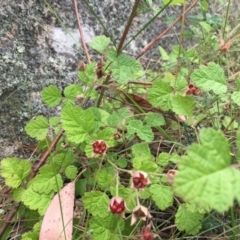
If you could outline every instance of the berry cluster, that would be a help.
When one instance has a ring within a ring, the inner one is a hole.
[[[102,154],[106,151],[107,147],[106,143],[105,142],[101,140],[99,140],[95,141],[92,145],[93,149],[93,153],[96,154]]]

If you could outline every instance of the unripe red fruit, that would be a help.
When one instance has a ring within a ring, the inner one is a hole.
[[[103,154],[106,150],[107,146],[105,142],[101,140],[98,140],[96,141],[92,144],[93,148],[93,152],[96,154]]]

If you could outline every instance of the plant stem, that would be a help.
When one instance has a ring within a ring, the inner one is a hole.
[[[177,22],[186,14],[197,4],[198,0],[195,0],[186,10],[186,11],[181,14],[173,23],[158,36],[154,39],[148,44],[145,46],[137,57],[136,59],[140,58],[143,54],[144,54],[157,42],[168,32],[172,29],[174,25],[176,25]]]
[[[117,50],[117,55],[119,55],[121,53],[123,45],[129,30],[132,24],[132,22],[134,18],[136,15],[137,10],[138,6],[139,5],[141,0],[135,0],[135,2],[133,6],[132,11],[129,18],[126,26],[120,40]]]
[[[77,2],[76,0],[72,0],[74,4],[74,8],[77,21],[78,29],[79,29],[80,37],[82,45],[83,48],[88,62],[89,63],[91,62],[90,55],[89,55],[87,47],[84,39],[84,35],[82,29],[80,21],[79,13],[78,12]]]

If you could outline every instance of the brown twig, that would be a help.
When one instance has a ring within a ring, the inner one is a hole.
[[[60,131],[55,138],[48,149],[42,156],[38,163],[34,166],[29,177],[28,182],[36,175],[40,167],[45,163],[51,152],[55,149],[56,145],[64,132],[64,130],[60,130]],[[12,209],[8,213],[5,218],[5,220],[0,229],[0,240],[5,231],[8,226],[9,222],[11,222],[21,203],[19,202],[14,202],[13,205]],[[5,193],[5,194],[11,191],[11,188],[7,188],[3,193]]]
[[[76,14],[77,23],[80,35],[82,46],[86,55],[86,57],[89,64],[91,61],[90,55],[89,55],[87,47],[85,41],[84,36],[81,25],[80,21],[80,17],[78,11],[77,1],[76,0],[72,0],[74,4],[75,16]]]
[[[117,49],[117,53],[118,55],[120,54],[125,40],[129,30],[132,24],[132,22],[134,18],[136,15],[137,10],[138,6],[139,5],[141,0],[135,0],[134,7],[133,5],[132,11],[129,18],[126,26],[122,35]]]
[[[173,23],[158,36],[154,39],[148,44],[145,46],[137,57],[136,59],[137,59],[147,52],[152,46],[162,38],[165,34],[169,32],[178,21],[181,20],[182,17],[186,14],[197,4],[198,0],[195,0],[186,10],[186,11],[181,14]]]

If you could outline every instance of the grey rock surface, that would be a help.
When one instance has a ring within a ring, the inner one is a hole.
[[[28,138],[24,130],[24,127],[29,119],[38,115],[51,116],[57,113],[59,109],[49,109],[41,102],[41,92],[44,87],[53,84],[62,89],[69,84],[80,81],[77,77],[77,64],[79,59],[85,59],[83,52],[79,44],[80,40],[72,0],[51,0],[47,1],[39,0],[0,0],[0,23],[1,27],[0,32],[0,158],[16,156],[23,158],[27,158],[28,154],[22,147],[23,144],[35,143],[33,139]],[[111,35],[117,45],[125,25],[133,4],[133,0],[126,1],[122,0],[118,1],[114,0],[91,0],[87,1],[99,17],[109,32],[106,32],[91,13],[83,0],[78,0],[78,5],[84,32],[86,42],[90,41],[92,37],[102,34]],[[143,46],[167,27],[166,21],[166,15],[162,15],[156,20],[154,24],[143,33],[139,35],[137,39],[128,46],[127,52],[135,56]],[[153,11],[145,14],[140,14],[135,20],[128,39],[132,36],[153,16]],[[168,49],[179,40],[173,29],[159,44]],[[145,57],[157,60],[159,58],[157,48],[153,48]],[[166,14],[170,17],[177,16],[181,8],[169,8]],[[61,19],[62,23],[57,19],[55,13]],[[68,29],[67,34],[63,25]],[[191,14],[194,15],[194,8]]]

